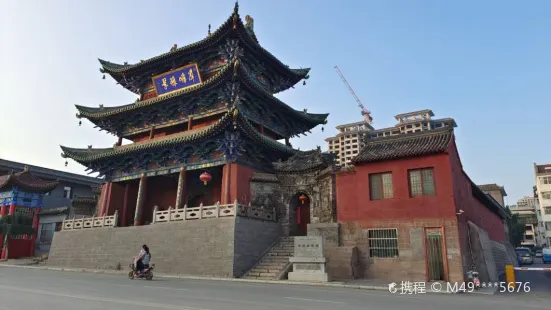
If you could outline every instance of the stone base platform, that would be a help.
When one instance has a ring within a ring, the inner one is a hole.
[[[219,277],[239,277],[249,270],[283,233],[279,223],[239,217],[219,218],[163,223],[140,226],[81,229],[55,232],[48,260],[49,265],[65,268],[81,268],[111,270],[126,270],[144,243],[149,246],[152,256],[152,263],[156,265],[156,271],[161,273]]]

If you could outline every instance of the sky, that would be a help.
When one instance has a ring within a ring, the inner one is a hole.
[[[430,108],[438,117],[452,117],[457,121],[456,138],[464,169],[477,184],[494,183],[505,186],[509,205],[524,195],[531,195],[534,182],[533,163],[551,163],[548,122],[551,114],[551,36],[550,1],[528,1],[490,0],[481,1],[401,0],[277,0],[240,0],[241,18],[249,14],[255,19],[255,32],[261,45],[292,68],[312,67],[306,87],[301,84],[277,96],[293,108],[314,113],[330,113],[324,133],[319,126],[308,136],[291,142],[302,150],[320,146],[328,148],[324,139],[336,133],[335,125],[362,120],[354,100],[333,68],[337,64],[364,104],[372,113],[375,128],[394,126],[396,114]],[[76,1],[64,0],[0,0],[0,94],[0,158],[82,174],[86,168],[71,160],[65,168],[59,145],[75,147],[111,147],[116,141],[116,137],[97,130],[86,120],[79,126],[74,105],[95,106],[114,106],[135,102],[136,96],[115,83],[111,78],[102,79],[97,58],[119,63],[133,63],[167,52],[174,43],[182,46],[204,38],[211,23],[213,32],[232,14],[234,0],[171,1],[113,0]]]

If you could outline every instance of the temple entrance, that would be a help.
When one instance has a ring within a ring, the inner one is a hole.
[[[290,208],[291,231],[291,235],[298,236],[307,236],[307,226],[310,222],[310,208],[311,200],[307,193],[299,192],[292,196],[289,204]]]
[[[187,182],[187,193],[185,200],[185,204],[190,208],[195,207],[199,207],[201,203],[205,206],[213,205],[221,201],[222,181],[223,176],[222,173],[222,165],[217,167],[212,167],[207,170],[200,169],[191,171],[188,171]],[[208,172],[211,176],[211,180],[205,184],[201,181],[200,176],[204,172]]]

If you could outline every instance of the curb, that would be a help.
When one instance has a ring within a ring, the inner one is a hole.
[[[231,278],[209,277],[182,275],[173,275],[156,273],[155,276],[159,278],[176,279],[204,280],[213,281],[239,282],[246,283],[276,284],[283,285],[298,285],[324,287],[344,288],[364,290],[389,291],[388,286],[372,285],[361,285],[347,284],[344,282],[330,282],[326,283],[322,282],[304,282],[281,280],[257,280],[253,279]],[[44,270],[68,272],[75,272],[112,275],[124,275],[128,272],[123,271],[111,270],[81,269],[77,268],[50,267],[46,266],[36,266],[33,264],[18,265],[0,264],[1,267]],[[426,293],[441,294],[454,294],[446,291],[438,291],[426,290]]]

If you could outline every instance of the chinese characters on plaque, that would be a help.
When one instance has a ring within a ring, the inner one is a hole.
[[[153,82],[157,95],[162,95],[166,94],[193,86],[202,83],[197,64],[190,64],[157,76],[153,77]]]

